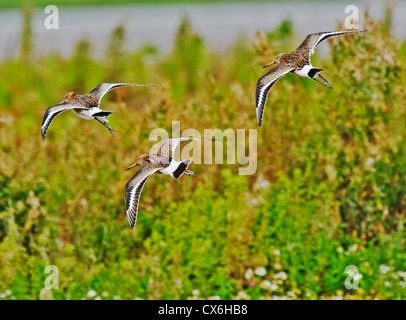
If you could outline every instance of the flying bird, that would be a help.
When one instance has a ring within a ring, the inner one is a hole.
[[[125,185],[126,213],[131,228],[133,229],[136,223],[139,203],[141,193],[146,181],[150,178],[152,174],[156,173],[169,175],[178,180],[183,174],[190,175],[194,175],[194,172],[187,169],[192,160],[176,161],[174,158],[174,152],[178,145],[183,141],[201,140],[218,141],[214,139],[201,139],[189,137],[182,137],[163,140],[159,149],[155,152],[148,154],[140,155],[135,163],[126,169],[126,171],[136,166],[140,165],[140,169],[136,173]]]
[[[309,34],[297,49],[288,54],[282,53],[278,54],[274,60],[263,67],[265,68],[274,64],[279,64],[263,76],[257,81],[256,96],[256,111],[258,124],[261,126],[267,97],[269,91],[278,79],[290,72],[302,77],[306,77],[316,81],[332,89],[332,84],[326,79],[319,74],[324,69],[321,69],[312,66],[310,58],[318,44],[322,41],[330,37],[335,36],[350,34],[360,33],[365,31],[361,31],[338,31],[324,32]],[[321,77],[322,81],[318,81],[317,77]]]
[[[56,105],[49,107],[46,111],[43,118],[41,130],[42,139],[44,140],[49,127],[54,118],[61,113],[67,110],[71,110],[80,117],[87,120],[96,120],[102,124],[113,134],[114,132],[112,128],[107,124],[108,120],[106,118],[114,112],[103,110],[99,108],[100,102],[103,96],[108,92],[119,87],[130,86],[152,86],[150,85],[146,85],[127,83],[103,83],[100,84],[88,93],[82,95],[78,95],[74,92],[70,92],[66,94],[63,101]]]

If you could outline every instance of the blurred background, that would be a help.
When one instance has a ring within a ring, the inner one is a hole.
[[[263,125],[258,129],[255,110],[255,91],[257,80],[265,72],[261,67],[281,52],[289,52],[296,48],[308,33],[344,29],[347,2],[341,1],[215,1],[120,1],[113,7],[106,1],[58,1],[59,29],[47,29],[44,23],[49,14],[45,13],[46,1],[4,1],[0,3],[0,290],[0,299],[404,299],[406,295],[406,257],[405,226],[406,204],[406,119],[405,74],[406,58],[405,25],[406,3],[399,1],[353,1],[360,14],[360,27],[369,31],[360,35],[337,37],[320,44],[312,61],[334,85],[330,90],[313,81],[287,75],[274,86],[269,95]],[[257,129],[257,172],[251,176],[238,175],[239,164],[191,164],[196,177],[184,176],[179,181],[159,174],[150,178],[142,193],[137,224],[131,231],[125,213],[124,186],[136,171],[123,171],[152,146],[149,136],[153,129],[162,128],[171,133],[172,121],[180,121],[181,132],[191,127],[203,133],[204,129]],[[102,82],[127,82],[154,84],[155,88],[122,88],[105,95],[100,108],[116,112],[108,120],[117,133],[113,136],[97,122],[83,120],[68,111],[55,118],[44,142],[39,132],[46,108],[61,101],[67,92],[86,93]],[[58,289],[47,289],[45,284],[48,265],[57,266],[59,275]],[[355,278],[344,271],[349,266],[355,266]]]

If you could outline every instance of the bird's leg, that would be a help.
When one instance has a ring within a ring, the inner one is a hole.
[[[332,88],[333,87],[331,83],[326,79],[319,74],[318,75],[323,81],[324,82],[317,81],[324,85],[330,87],[328,88]],[[314,80],[318,81],[315,79],[314,79]]]
[[[323,85],[325,84],[321,82],[315,78],[312,78],[312,80],[313,80]]]
[[[183,173],[187,175],[192,175],[192,176],[196,175],[193,171],[189,170],[187,170]]]
[[[111,133],[113,135],[114,135],[114,131],[105,121],[101,121],[99,118],[95,117],[95,119],[108,129]]]

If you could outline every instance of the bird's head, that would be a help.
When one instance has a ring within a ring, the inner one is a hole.
[[[277,55],[273,61],[262,67],[264,68],[272,65],[277,63],[279,64],[281,59],[286,55],[285,53],[281,53]]]
[[[76,94],[75,92],[70,92],[66,94],[64,98],[63,102],[65,102],[65,103],[70,101],[70,99],[71,101],[73,97],[77,95]]]
[[[142,165],[149,157],[149,154],[143,154],[145,155],[140,155],[135,163],[130,166],[124,170],[128,170],[138,165]]]

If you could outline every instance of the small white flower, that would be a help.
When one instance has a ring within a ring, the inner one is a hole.
[[[97,294],[98,293],[94,290],[89,290],[87,294],[88,297],[95,297]]]
[[[399,276],[405,279],[406,279],[406,272],[403,272],[399,271],[398,274]]]
[[[368,158],[365,162],[365,166],[367,167],[371,167],[373,165],[374,161],[374,159],[372,158]]]
[[[103,299],[99,296],[98,296],[94,299],[97,300],[101,300]]]
[[[278,270],[282,269],[282,265],[279,263],[275,263],[274,266],[275,269]]]
[[[270,183],[261,175],[260,174],[256,183],[255,183],[253,188],[254,188],[255,191],[262,189],[267,189],[269,187]]]
[[[337,247],[336,251],[340,253],[344,252],[343,251],[343,249],[340,245],[340,247]]]
[[[255,274],[259,276],[265,276],[266,274],[266,269],[263,267],[257,267],[255,270]]]
[[[406,288],[406,283],[404,281],[400,281],[399,284],[400,286],[404,288],[405,286]]]
[[[287,276],[285,272],[280,272],[278,273],[273,276],[275,280],[276,279],[281,279],[286,280],[287,278]]]
[[[192,290],[192,294],[195,296],[199,295],[200,293],[201,292],[197,289],[193,289],[195,290]]]
[[[273,291],[277,290],[279,287],[277,284],[271,284],[270,290],[271,289]]]
[[[389,266],[381,265],[379,267],[380,273],[385,274],[389,271],[390,271],[390,267]]]
[[[239,293],[238,291],[238,296],[243,299],[247,298],[248,297],[246,293],[244,291],[240,291]]]
[[[273,251],[273,254],[279,256],[280,254],[280,250],[276,249]]]
[[[208,298],[210,299],[208,300],[220,300],[221,299],[220,296],[216,295]]]
[[[387,287],[389,287],[390,286],[390,282],[388,281],[387,281],[383,284]]]
[[[272,284],[269,280],[265,280],[261,283],[262,285],[262,287],[266,288],[270,288]]]
[[[245,273],[244,277],[248,280],[251,279],[252,279],[253,275],[253,271],[250,267]]]

